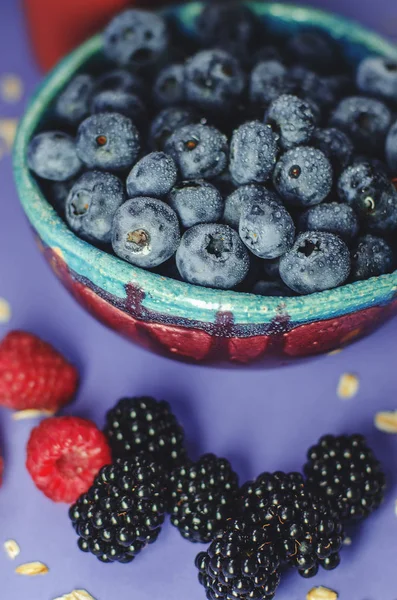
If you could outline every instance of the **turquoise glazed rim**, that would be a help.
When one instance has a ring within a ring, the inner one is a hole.
[[[109,295],[125,300],[127,286],[132,283],[140,287],[145,293],[142,304],[147,311],[157,313],[187,322],[215,323],[219,312],[232,313],[235,325],[263,325],[274,322],[280,316],[280,306],[295,325],[330,319],[371,307],[385,305],[392,301],[397,292],[397,272],[365,281],[352,283],[336,289],[302,297],[271,298],[238,292],[208,289],[173,280],[135,267],[92,246],[74,235],[49,204],[28,169],[26,158],[28,142],[48,113],[52,102],[74,73],[101,57],[102,38],[97,34],[64,59],[46,78],[32,99],[18,129],[14,149],[14,170],[17,187],[22,204],[30,222],[45,245],[60,252],[69,269]],[[271,30],[277,33],[290,33],[304,26],[322,27],[341,43],[349,60],[355,63],[366,55],[374,53],[397,59],[397,48],[381,37],[352,21],[316,9],[285,4],[250,1],[246,3],[254,13],[265,20]],[[195,37],[195,21],[202,8],[202,3],[194,2],[170,8],[165,11],[185,33]]]

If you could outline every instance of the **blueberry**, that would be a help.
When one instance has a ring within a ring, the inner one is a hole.
[[[252,121],[242,125],[234,131],[231,142],[230,151],[230,170],[232,177],[236,184],[241,185],[252,183],[259,183],[264,182],[271,177],[275,166],[279,149],[277,137],[270,127],[258,121]]]
[[[76,126],[89,115],[89,104],[94,85],[92,77],[87,74],[80,74],[73,77],[58,97],[55,104],[55,113],[57,117],[69,125]]]
[[[336,235],[324,232],[305,232],[298,236],[293,247],[280,260],[280,275],[285,284],[293,290],[301,294],[308,294],[334,288],[344,283],[349,276],[351,265],[349,249],[345,243]]]
[[[341,130],[334,128],[327,128],[323,129],[319,128],[314,131],[311,143],[315,147],[322,151],[330,161],[335,173],[339,173],[349,165],[353,157],[354,147],[352,142],[348,136]]]
[[[118,208],[125,202],[126,198],[123,184],[119,178],[109,173],[98,171],[90,171],[83,174],[75,183],[71,189],[67,198],[65,208],[66,219],[69,226],[77,235],[91,242],[104,243],[110,243],[113,218]]]
[[[125,169],[133,165],[140,151],[139,132],[130,119],[117,113],[101,113],[92,116],[83,121],[79,127],[77,137],[77,154],[86,165],[91,168],[99,168],[113,170]]]
[[[357,86],[361,92],[384,100],[397,102],[397,61],[383,57],[370,56],[362,60],[358,67],[356,75],[356,80]]]
[[[47,181],[45,188],[45,193],[49,200],[51,204],[55,209],[58,214],[64,219],[65,217],[65,206],[68,195],[77,178],[76,177],[71,179],[63,181]]]
[[[290,81],[294,83],[295,87],[295,93],[300,97],[308,101],[314,102],[321,110],[328,110],[337,102],[337,97],[333,86],[327,78],[319,76],[318,74],[310,70],[300,66],[291,68],[288,75]]]
[[[27,152],[27,160],[29,168],[37,175],[44,179],[55,181],[64,181],[73,177],[81,170],[82,164],[79,158],[75,143],[72,137],[60,131],[50,131],[36,134],[30,141]]]
[[[138,162],[134,166],[127,179],[127,189],[128,197],[131,198],[138,196],[148,196],[156,198],[160,198],[167,195],[176,183],[177,177],[177,169],[175,163],[171,157],[162,152],[154,152],[145,156]]]
[[[249,257],[248,252],[236,232],[226,225],[218,224],[198,224],[185,231],[176,254],[177,267],[183,279],[191,283],[208,287],[224,289],[229,289],[235,286],[245,278],[249,269]]]
[[[292,296],[293,294],[292,290],[286,286],[281,279],[274,281],[258,280],[254,285],[252,289],[252,293],[258,295],[268,297],[285,297]]]
[[[255,68],[260,62],[275,61],[279,63],[284,63],[284,58],[281,51],[279,47],[270,44],[266,44],[261,46],[254,52],[252,56],[251,65]]]
[[[268,191],[260,201],[250,203],[242,208],[239,226],[239,233],[242,240],[252,253],[261,258],[270,260],[281,256],[291,248],[294,242],[295,236],[295,228],[294,223],[290,215],[273,192]]]
[[[160,106],[176,105],[184,102],[185,98],[185,69],[183,64],[172,64],[163,68],[157,76],[153,86],[153,98],[155,103]]]
[[[259,202],[262,200],[266,199],[268,192],[265,187],[258,184],[249,184],[251,185],[240,186],[226,198],[223,217],[224,224],[225,223],[237,230],[239,229],[240,218],[242,209],[247,206],[252,202]]]
[[[317,149],[312,147],[299,146],[285,153],[278,162],[275,169],[273,179],[274,184],[278,192],[287,203],[298,206],[306,207],[318,204],[324,200],[329,194],[332,188],[333,180],[333,174],[331,165],[324,153]]]
[[[348,205],[335,202],[318,204],[310,208],[302,214],[298,224],[301,231],[323,231],[339,235],[344,241],[349,242],[353,240],[358,234],[359,228],[359,224],[358,219],[353,209]]]
[[[249,92],[250,101],[254,104],[266,107],[274,100],[283,94],[287,94],[293,90],[293,83],[289,77],[287,68],[280,61],[268,59],[257,63],[251,72]]]
[[[170,107],[164,109],[156,115],[151,124],[149,138],[150,147],[157,150],[163,150],[165,145],[165,144],[174,131],[186,125],[198,122],[197,116],[191,108],[174,107]]]
[[[91,107],[91,113],[103,113],[108,112],[121,114],[131,119],[135,125],[140,129],[147,120],[147,112],[144,104],[140,97],[135,94],[118,89],[116,90],[105,90],[97,94],[92,98]]]
[[[233,108],[235,104],[241,97],[245,87],[245,75],[239,64],[238,60],[226,51],[218,49],[200,51],[187,61],[185,67],[185,88],[187,101],[193,105],[211,112],[223,112]]]
[[[327,33],[322,30],[313,28],[311,29],[304,29],[299,31],[290,38],[287,44],[287,52],[293,62],[302,65],[319,73],[340,72],[343,66],[343,59],[341,49],[338,43]]]
[[[256,20],[252,11],[238,2],[215,2],[207,4],[198,17],[196,22],[197,32],[199,39],[204,46],[215,46],[238,52],[240,54],[247,54],[255,41],[257,26]]]
[[[391,232],[397,229],[397,191],[384,172],[371,162],[360,162],[349,166],[342,174],[338,181],[338,194],[341,200],[347,203],[355,210],[365,227],[371,232],[379,234]]]
[[[187,125],[175,131],[167,141],[165,147],[165,152],[171,155],[174,159],[184,179],[209,178],[213,178],[220,174],[225,170],[228,160],[228,149],[227,138],[214,127],[198,124]]]
[[[392,126],[389,131],[386,140],[386,146],[385,148],[387,163],[390,169],[394,176],[397,176],[397,120]]]
[[[384,239],[371,235],[366,235],[358,239],[357,244],[353,251],[352,258],[352,270],[351,274],[353,281],[363,280],[389,273],[393,270],[394,264],[394,257],[392,249]]]
[[[139,197],[127,201],[117,211],[113,221],[112,240],[113,250],[118,256],[135,265],[145,268],[153,268],[165,262],[175,253],[180,241],[180,233],[177,215],[169,206],[160,200],[147,197]]]
[[[359,150],[371,153],[382,148],[384,144],[387,132],[390,127],[392,118],[391,112],[384,103],[378,100],[371,98],[356,96],[344,98],[335,109],[330,118],[330,125],[342,130],[350,136],[353,142]]]
[[[176,211],[183,227],[187,228],[200,223],[216,222],[222,217],[224,204],[221,194],[215,186],[210,183],[203,180],[183,182],[174,187],[169,196],[169,205]]]
[[[316,119],[313,110],[307,102],[293,95],[284,94],[271,103],[265,117],[265,123],[270,124],[274,131],[280,135],[280,140],[281,146],[285,149],[289,149],[293,147],[307,143],[310,139],[315,129]]]
[[[138,74],[122,69],[112,69],[112,70],[104,73],[95,81],[94,93],[99,94],[105,91],[122,91],[126,93],[133,94],[143,97],[146,93],[146,87],[144,81]]]
[[[266,261],[263,262],[263,269],[268,278],[274,280],[279,278],[279,269],[280,257],[278,257],[278,258]]]
[[[131,9],[118,14],[109,24],[104,31],[104,50],[106,57],[114,61],[121,66],[126,66],[134,68],[142,68],[154,64],[167,51],[168,43],[168,34],[166,22],[162,17],[154,13],[141,10]]]

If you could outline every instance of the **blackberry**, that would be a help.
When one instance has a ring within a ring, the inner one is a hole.
[[[123,458],[128,459],[140,452],[144,452],[151,456],[153,460],[170,470],[184,460],[186,452],[184,446],[184,431],[178,422],[169,405],[166,401],[158,401],[150,397],[137,397],[133,398],[123,398],[106,414],[106,425],[104,431],[109,441],[112,452],[113,458]]]
[[[196,558],[195,564],[199,571],[199,580],[206,590],[208,600],[264,600],[273,598],[280,581],[280,559],[275,545],[270,537],[268,528],[262,526],[261,521],[254,515],[249,519],[239,518],[230,522],[225,532],[219,534],[212,543],[207,552],[201,552]]]
[[[91,553],[104,563],[114,562],[129,563],[147,546],[158,538],[164,519],[167,502],[161,467],[156,465],[146,455],[139,455],[130,461],[117,460],[115,464],[103,467],[88,492],[82,495],[70,509],[69,516],[75,530],[79,537],[78,546],[82,551]]]
[[[317,492],[328,498],[335,510],[346,520],[366,517],[380,506],[384,496],[385,484],[385,477],[380,464],[367,444],[363,436],[357,434],[349,436],[335,436],[329,435],[322,437],[316,445],[308,450],[308,461],[303,468],[307,478],[308,484]]]
[[[187,461],[173,471],[170,478],[169,486],[171,497],[171,522],[176,527],[184,538],[192,542],[210,543],[217,534],[224,529],[226,522],[232,515],[239,488],[237,474],[233,471],[229,461],[211,454],[205,454],[197,462]]]
[[[270,537],[274,542],[284,562],[297,568],[300,574],[306,578],[316,574],[320,565],[327,569],[333,564],[335,568],[340,563],[338,554],[343,542],[343,527],[337,513],[321,496],[313,494],[299,473],[264,473],[258,477],[256,481],[247,483],[241,490],[243,511],[247,516],[253,514],[262,522]]]

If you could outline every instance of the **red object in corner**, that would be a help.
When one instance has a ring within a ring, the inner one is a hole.
[[[24,4],[31,38],[36,57],[41,68],[46,71],[53,67],[61,58],[86,39],[102,28],[110,19],[114,15],[124,9],[135,4],[135,0],[24,0]],[[160,3],[153,0],[144,0],[139,4],[143,7],[151,7]]]

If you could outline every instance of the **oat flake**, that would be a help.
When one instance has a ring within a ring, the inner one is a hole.
[[[4,543],[4,548],[7,554],[10,559],[15,559],[20,553],[20,548],[18,544],[15,540],[9,539],[11,540],[6,540]]]
[[[22,420],[35,418],[42,417],[49,417],[54,415],[55,413],[49,410],[31,409],[27,409],[14,412],[12,415],[12,420]]]
[[[316,587],[311,589],[306,596],[306,600],[337,600],[338,594],[334,591],[328,588],[320,586],[321,587]]]
[[[353,374],[346,373],[341,376],[338,384],[337,393],[340,399],[349,399],[353,397],[357,394],[359,387],[359,380],[357,376]]]
[[[60,597],[55,598],[54,600],[95,600],[95,598],[85,590],[81,589],[77,589]]]
[[[386,411],[382,412],[378,412],[375,416],[375,426],[381,431],[392,434],[397,434],[397,411]]]
[[[19,565],[15,570],[16,573],[22,575],[31,576],[42,575],[48,573],[49,569],[44,563],[37,561],[33,561],[35,562],[26,563]]]

